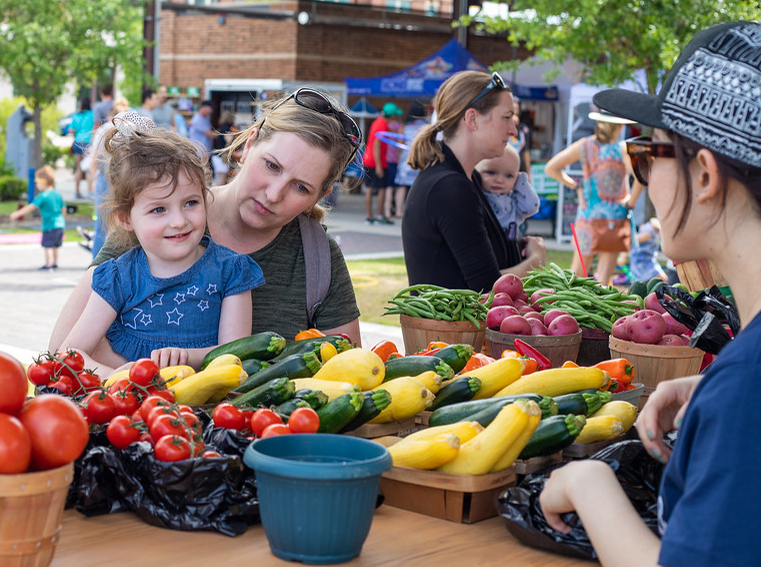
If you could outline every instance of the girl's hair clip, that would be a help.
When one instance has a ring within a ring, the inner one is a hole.
[[[158,128],[152,120],[131,110],[118,113],[113,119],[113,123],[118,132],[113,138],[128,138],[133,132],[138,131],[149,133],[154,131]]]

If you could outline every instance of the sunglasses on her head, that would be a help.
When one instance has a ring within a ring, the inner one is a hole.
[[[323,114],[332,114],[338,121],[341,126],[343,133],[352,146],[353,150],[351,155],[347,162],[347,166],[354,158],[362,140],[361,132],[357,124],[349,115],[342,111],[335,109],[328,98],[320,92],[307,87],[303,87],[298,89],[287,97],[280,101],[273,109],[274,110],[292,98],[299,105],[310,110]]]
[[[466,107],[466,111],[469,107],[470,108],[486,95],[493,89],[503,90],[507,90],[508,88],[506,84],[500,74],[494,71],[491,76],[491,80],[489,84],[473,99],[469,103]]]

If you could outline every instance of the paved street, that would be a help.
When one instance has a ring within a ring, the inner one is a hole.
[[[63,304],[90,263],[90,254],[75,242],[65,242],[61,250],[58,269],[53,271],[37,270],[43,264],[43,254],[38,239],[35,243],[0,244],[0,343],[0,350],[13,353],[25,362],[30,362],[33,355],[46,350],[49,336]],[[364,196],[353,194],[340,194],[336,205],[329,215],[326,223],[331,234],[338,239],[347,259],[402,256],[400,224],[373,226],[365,225]],[[402,345],[401,332],[399,327],[361,323],[362,345],[371,346],[384,338]],[[59,169],[56,174],[57,186],[67,202],[74,201],[74,186],[71,172]],[[538,231],[543,229],[540,221],[535,223]],[[4,236],[0,228],[0,243]]]

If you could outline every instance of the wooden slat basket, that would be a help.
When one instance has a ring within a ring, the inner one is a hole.
[[[483,345],[486,329],[485,322],[481,324],[480,329],[470,321],[447,321],[413,317],[401,314],[400,321],[405,350],[407,356],[426,349],[428,344],[433,341],[439,341],[451,344],[469,344],[473,346],[475,352],[480,352]]]

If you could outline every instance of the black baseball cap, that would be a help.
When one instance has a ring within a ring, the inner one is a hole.
[[[658,93],[654,95],[618,89],[610,89],[599,92],[592,98],[595,105],[611,113],[645,125],[677,133],[717,153],[751,166],[761,168],[761,24],[754,22],[740,21],[716,25],[697,33],[680,54]]]

